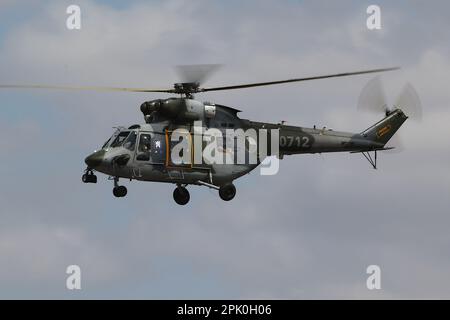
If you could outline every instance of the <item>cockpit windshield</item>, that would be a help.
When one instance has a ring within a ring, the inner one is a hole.
[[[130,133],[130,131],[122,131],[122,133],[121,131],[112,143],[111,143],[110,147],[113,148],[121,146],[124,141],[128,136]]]
[[[103,145],[101,148],[101,149],[105,149],[109,143],[111,139],[110,137]]]
[[[137,136],[137,132],[136,131],[132,131],[128,137],[126,139],[123,144],[123,147],[131,151],[134,151],[136,143]]]

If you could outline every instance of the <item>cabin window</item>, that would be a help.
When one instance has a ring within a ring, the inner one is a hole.
[[[138,151],[141,153],[149,153],[151,149],[151,138],[150,134],[141,134],[140,138],[139,143]]]

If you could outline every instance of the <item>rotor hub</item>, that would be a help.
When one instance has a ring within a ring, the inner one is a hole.
[[[175,83],[174,86],[174,93],[180,94],[191,95],[200,91],[200,83],[198,82],[184,82],[182,83]]]

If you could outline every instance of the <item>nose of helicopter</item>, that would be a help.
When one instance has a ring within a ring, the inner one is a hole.
[[[104,158],[105,150],[100,150],[93,153],[87,157],[85,158],[85,162],[89,168],[94,168],[100,165],[102,162]]]

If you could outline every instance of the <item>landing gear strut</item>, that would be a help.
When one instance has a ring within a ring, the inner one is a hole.
[[[118,183],[119,179],[118,177],[114,177],[114,183],[113,194],[114,196],[119,198],[121,197],[125,197],[127,194],[127,188],[124,186],[119,186]]]
[[[91,169],[87,168],[85,172],[82,177],[82,182],[85,183],[97,183],[97,176],[95,175]]]
[[[362,152],[361,152],[368,162],[372,165],[373,169],[377,169],[377,150],[374,150],[374,157],[372,157],[369,152],[370,151]]]
[[[234,198],[236,194],[236,189],[235,187],[231,182],[220,187],[219,191],[219,195],[221,199],[225,201],[229,201],[233,199]]]
[[[190,198],[190,196],[189,192],[184,186],[178,185],[176,189],[175,189],[173,193],[173,197],[176,203],[180,205],[185,205],[189,202]]]

